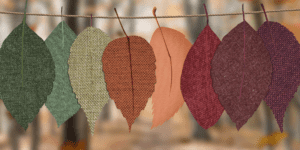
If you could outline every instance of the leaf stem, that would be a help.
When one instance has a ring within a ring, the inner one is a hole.
[[[23,86],[23,54],[24,40],[24,29],[26,21],[26,16],[27,2],[29,0],[26,0],[24,14],[23,23],[22,38],[22,48],[21,55],[22,63],[21,61],[22,66],[21,64],[22,68],[21,70],[22,82],[22,88]]]
[[[243,19],[244,31],[244,51],[243,49],[244,53],[244,58],[243,69],[242,74],[243,72],[242,79],[240,90],[239,100],[240,100],[242,93],[242,87],[244,79],[244,75],[245,61],[245,45],[246,41],[245,36],[245,22],[246,24],[245,20],[244,9],[244,3],[242,6],[243,15]]]
[[[171,80],[170,89],[170,93],[169,96],[171,94],[172,82],[172,71],[173,73],[172,68],[172,61],[171,56],[167,47],[167,45],[163,35],[163,33],[159,24],[155,13],[157,8],[155,7],[154,6],[152,13],[153,11],[153,14],[160,29],[164,42],[169,56],[170,60],[170,63],[171,67],[170,65],[171,69]]]
[[[274,48],[275,46],[276,48],[275,43],[272,36],[271,30],[267,16],[265,11],[264,6],[262,3],[261,6],[264,12],[265,16],[269,29],[269,30],[271,37],[272,43],[274,44]]]
[[[133,117],[134,115],[134,94],[133,81],[132,66],[131,58],[130,45],[130,40],[125,31],[123,27],[117,12],[116,8],[114,8],[116,14],[120,23],[122,29],[127,38],[128,42],[129,57],[130,61],[131,78],[132,86],[132,92],[133,98],[132,96],[133,110]],[[129,133],[131,130],[131,125],[129,128]]]

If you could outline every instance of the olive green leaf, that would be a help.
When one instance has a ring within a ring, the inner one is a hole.
[[[69,68],[68,72],[70,77],[71,85],[78,101],[85,113],[93,136],[95,123],[102,109],[107,102],[108,104],[109,97],[104,77],[104,73],[102,69],[102,56],[105,48],[111,40],[109,36],[99,29],[92,27],[88,27],[78,35],[71,47],[69,61],[68,59]]]
[[[45,104],[51,113],[55,118],[59,127],[63,123],[71,117],[80,109],[80,105],[78,103],[75,95],[73,92],[70,82],[68,72],[68,61],[70,53],[70,48],[77,36],[67,24],[63,20],[52,32],[45,41],[45,42],[51,53],[53,57],[55,64],[55,78],[52,93],[48,96],[47,101]]]

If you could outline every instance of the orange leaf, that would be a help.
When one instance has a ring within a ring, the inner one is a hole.
[[[291,3],[293,3],[297,0],[274,0],[274,3],[277,4]]]
[[[293,24],[291,25],[292,24],[282,23],[282,25],[286,27],[286,28],[292,32],[293,32],[293,33],[299,43],[300,41],[300,23]]]
[[[153,106],[153,122],[151,129],[157,126],[162,124],[173,116],[179,109],[183,105],[184,101],[180,88],[180,83],[183,66],[186,56],[192,45],[185,37],[185,35],[178,31],[170,28],[162,27],[161,26],[162,34],[159,28],[155,30],[152,36],[150,43],[153,49],[156,59],[156,75],[157,81],[154,92],[152,96]],[[168,50],[171,57],[172,63],[172,67],[171,69],[170,58],[168,54]]]
[[[61,147],[61,150],[84,150],[88,149],[86,147],[86,141],[84,140],[79,140],[79,142],[75,142],[77,143],[68,140],[68,141],[64,143]]]
[[[275,132],[272,134],[267,136],[263,136],[259,141],[256,146],[259,148],[261,148],[267,145],[273,146],[277,144],[283,139],[287,137],[289,135],[285,132],[281,133],[282,132]]]

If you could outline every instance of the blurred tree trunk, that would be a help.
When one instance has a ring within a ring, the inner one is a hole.
[[[78,115],[77,119],[78,118],[77,122],[78,126],[78,133],[80,140],[83,140],[85,144],[86,149],[84,150],[88,150],[89,148],[89,134],[92,134],[88,131],[90,131],[86,116],[82,108],[81,107],[77,114]]]
[[[126,17],[127,16],[131,16],[130,17],[135,15],[136,7],[136,0],[129,0],[129,7],[127,13]],[[129,27],[129,29],[126,33],[130,35],[130,34],[134,34],[135,30],[135,23],[136,25],[135,20],[137,19],[127,19]]]
[[[2,111],[2,107],[4,104],[2,100],[1,99],[1,94],[0,96],[0,134],[2,134],[3,126],[2,115],[3,115]]]
[[[272,111],[269,107],[265,102],[262,103],[264,106],[265,117],[264,122],[264,129],[265,135],[270,135],[274,132],[273,125],[273,119],[271,118],[275,118],[271,115],[273,115]],[[273,150],[273,147],[272,147],[268,145],[269,146],[266,146],[265,150]]]
[[[20,137],[18,133],[18,128],[23,128],[15,121],[17,120],[13,119],[12,118],[11,123],[9,135],[9,141],[11,145],[11,148],[14,150],[19,150],[19,137]]]
[[[297,113],[298,119],[297,124],[298,130],[298,134],[297,135],[299,140],[300,138],[300,105],[299,98],[297,97],[294,102],[296,107],[297,107],[297,109],[298,115]]]
[[[76,123],[78,116],[78,112],[75,114],[69,119],[65,122],[65,127],[63,135],[63,141],[65,142],[70,141],[76,143],[74,142],[78,142],[79,139],[77,130],[75,129],[78,129],[78,125]],[[78,0],[67,0],[65,4],[66,7],[67,5],[67,10],[66,14],[71,15],[75,15],[77,14],[78,4]],[[66,22],[69,26],[75,33],[77,36],[78,34],[78,28],[77,24],[76,19],[75,17],[70,17],[66,19]]]
[[[109,118],[110,110],[109,110],[111,103],[112,99],[109,99],[108,102],[103,108],[101,112],[101,114],[99,118],[103,121],[107,121]],[[111,3],[110,7],[106,10],[108,10],[108,16],[116,16],[114,10],[115,6],[116,8],[117,2],[116,0],[112,0]],[[107,34],[112,38],[113,29],[114,29],[113,27],[114,23],[114,19],[109,19],[108,24],[109,24],[108,26],[110,27]],[[101,132],[101,129],[98,130]]]
[[[115,9],[117,5],[117,1],[115,0],[111,0],[111,5],[109,6],[112,6],[107,9],[108,11],[108,16],[116,16],[114,9],[114,7]],[[114,30],[113,31],[114,27],[113,28],[114,24],[114,20],[116,19],[110,19],[108,25],[110,27],[108,31],[108,35],[111,36],[112,35]]]
[[[197,17],[199,18],[191,17],[187,17],[186,16],[189,33],[191,39],[190,40],[192,44],[194,43],[199,35],[206,25],[206,17]],[[201,127],[190,113],[190,117],[192,118],[193,123],[195,127],[195,130],[193,136],[194,138],[204,140],[210,141],[211,139],[211,138],[206,130]],[[205,14],[205,12],[203,4],[205,3],[207,7],[207,0],[202,0],[200,1],[199,1],[196,8],[197,10],[197,14]],[[183,6],[184,4],[184,10],[186,15],[191,15],[192,6],[190,0],[185,0]],[[193,20],[194,19],[196,20]]]
[[[39,118],[39,114],[37,114],[35,118],[31,124],[32,124],[32,138],[31,142],[32,146],[31,144],[32,148],[30,149],[34,150],[38,150],[39,140],[40,142],[39,138],[40,140],[40,133]]]
[[[95,0],[86,0],[86,7],[87,9],[90,8],[94,7],[96,5]],[[91,19],[90,21],[90,18],[86,18],[85,24],[85,28],[92,26],[95,27],[94,26],[95,23],[94,23],[96,19],[92,19],[92,25],[90,23]],[[96,14],[95,9],[91,9],[89,12],[92,14],[86,14],[84,15],[89,15],[93,14],[94,16],[95,12]]]
[[[298,90],[295,94],[293,102],[295,106],[298,113],[297,114],[298,119],[297,124],[297,129],[298,127],[297,133],[298,131],[297,136],[299,140],[300,138],[300,101],[298,92]]]
[[[291,114],[292,110],[290,109],[293,109],[293,105],[292,104],[294,103],[289,103],[289,105],[286,110],[284,117],[284,132],[287,132],[288,136],[285,140],[285,149],[288,150],[292,150],[292,142],[294,138],[294,132],[293,134],[292,123],[293,125],[292,121],[291,116],[292,118]],[[294,99],[293,97],[292,102]]]
[[[18,150],[19,148],[19,138],[21,134],[22,136],[25,132],[24,128],[16,122],[16,121],[10,113],[9,111],[6,111],[6,115],[7,115],[9,120],[11,123],[10,127],[9,128],[9,141],[13,150]]]

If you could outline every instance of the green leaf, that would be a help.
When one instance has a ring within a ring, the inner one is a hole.
[[[102,56],[105,48],[111,40],[109,36],[99,29],[92,27],[88,27],[78,35],[72,46],[70,50],[70,57],[68,62],[69,66],[68,72],[70,77],[71,85],[78,101],[85,113],[91,130],[93,136],[95,123],[102,109],[107,102],[108,104],[109,97],[104,77],[104,73],[102,69]]]
[[[0,87],[1,97],[7,109],[21,126],[26,130],[28,126],[28,123],[32,122],[36,115],[38,114],[39,110],[47,100],[47,96],[51,93],[55,76],[55,66],[50,52],[42,38],[41,38],[33,31],[29,28],[24,19],[23,22],[14,29],[3,42],[0,52]]]
[[[69,78],[68,71],[68,61],[70,53],[70,48],[77,36],[67,24],[63,20],[52,32],[45,41],[45,42],[51,53],[53,57],[55,64],[55,78],[52,93],[48,97],[47,101],[45,104],[51,113],[55,118],[59,127],[63,123],[75,114],[80,108],[80,106],[77,101],[75,94],[73,93]]]

